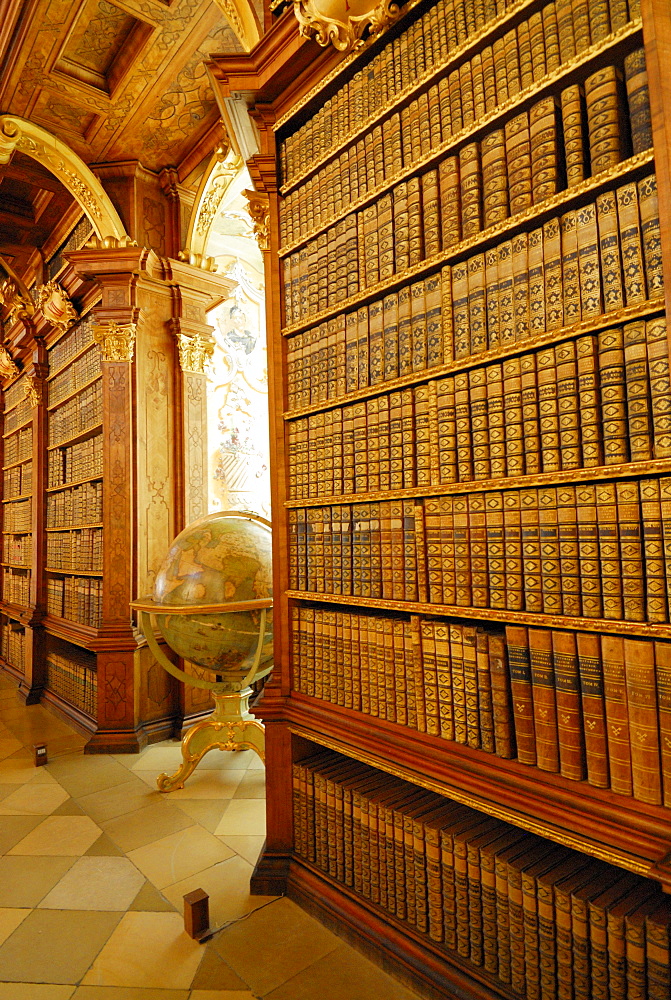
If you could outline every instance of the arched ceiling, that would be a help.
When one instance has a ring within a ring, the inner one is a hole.
[[[216,128],[219,114],[203,61],[214,53],[241,52],[253,45],[259,33],[259,19],[250,0],[28,0],[0,0],[0,113],[11,113],[31,120],[64,140],[87,164],[136,159],[153,172],[178,164]]]

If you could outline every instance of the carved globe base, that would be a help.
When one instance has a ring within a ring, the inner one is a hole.
[[[255,719],[249,711],[248,702],[252,692],[250,687],[241,692],[229,693],[213,692],[215,709],[212,715],[191,727],[182,739],[182,751],[183,763],[173,775],[162,774],[157,777],[157,787],[159,791],[166,792],[184,787],[185,782],[193,772],[204,755],[213,749],[229,751],[254,750],[265,764],[265,735],[263,725]]]

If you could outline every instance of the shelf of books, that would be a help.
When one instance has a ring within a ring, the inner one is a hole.
[[[33,543],[32,520],[33,468],[33,411],[27,393],[28,382],[25,375],[20,375],[5,389],[3,415],[3,480],[2,525],[3,544],[2,559],[2,658],[9,671],[22,675],[25,671],[25,632],[23,624],[29,614]]]
[[[671,26],[665,3],[613,0],[440,1],[407,9],[389,30],[342,60],[275,101],[280,285],[271,350],[283,380],[274,418],[278,444],[274,503],[286,512],[278,543],[287,556],[276,577],[288,625],[277,646],[281,669],[259,705],[269,736],[268,841],[253,881],[254,892],[285,890],[385,956],[436,997],[668,997],[671,921],[671,745],[671,414],[663,252],[670,234],[657,189],[660,126],[650,111],[647,52],[659,77],[658,25]]]

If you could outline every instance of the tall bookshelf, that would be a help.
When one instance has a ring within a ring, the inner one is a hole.
[[[86,216],[69,232],[51,235],[54,252],[34,290],[34,310],[8,317],[4,340],[17,373],[3,384],[3,560],[0,605],[0,665],[17,678],[21,696],[29,702],[46,701],[89,735],[86,752],[134,752],[148,743],[175,735],[209,707],[189,700],[156,662],[134,625],[129,601],[152,592],[154,578],[173,538],[183,527],[207,511],[206,442],[201,419],[205,404],[206,365],[211,331],[205,313],[228,296],[233,283],[207,270],[164,258],[130,240],[97,239]],[[58,297],[65,319],[51,321],[47,293]]]
[[[272,75],[261,51],[253,55],[261,147],[249,170],[269,199],[270,362],[274,372],[274,519],[278,620],[276,671],[258,707],[267,727],[268,840],[252,881],[253,892],[285,891],[437,997],[628,996],[622,975],[644,996],[669,995],[663,970],[671,911],[663,893],[671,887],[668,664],[671,637],[667,494],[669,479],[669,348],[665,317],[669,285],[668,150],[664,112],[671,33],[668,5],[576,2],[460,3],[412,4],[386,32],[344,57],[301,49],[281,17],[263,44],[283,43],[296,69],[289,84],[281,58]],[[241,58],[213,61],[224,94],[252,87]],[[641,973],[624,927],[641,936]],[[612,917],[611,944],[596,928]]]

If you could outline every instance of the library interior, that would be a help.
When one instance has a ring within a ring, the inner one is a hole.
[[[665,0],[0,0],[0,986],[0,1000],[671,1000],[671,328],[671,4]]]

